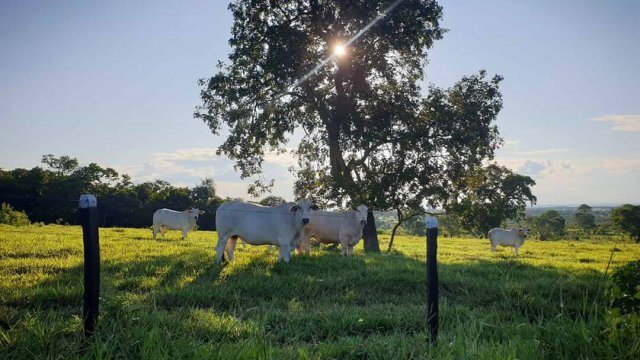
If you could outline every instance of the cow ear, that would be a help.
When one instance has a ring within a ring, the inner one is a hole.
[[[318,211],[319,209],[318,205],[314,204],[313,203],[310,207],[310,209],[314,211]]]
[[[289,211],[291,212],[295,212],[299,210],[301,208],[297,205],[293,205],[295,206],[290,207]]]

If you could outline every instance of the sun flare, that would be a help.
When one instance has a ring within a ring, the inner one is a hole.
[[[346,50],[345,46],[339,44],[335,46],[334,53],[337,56],[342,56],[346,54]]]

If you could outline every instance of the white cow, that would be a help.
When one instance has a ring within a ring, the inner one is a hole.
[[[205,212],[197,209],[191,209],[181,212],[163,208],[154,212],[153,217],[153,236],[154,240],[159,231],[164,239],[166,229],[182,230],[182,239],[186,239],[188,231],[195,229],[197,219],[199,215]]]
[[[303,198],[296,204],[290,203],[272,207],[267,207],[235,201],[223,203],[216,211],[216,223],[218,235],[216,262],[223,261],[225,251],[230,262],[233,258],[235,248],[238,238],[249,245],[275,245],[279,247],[279,255],[278,259],[290,263],[290,251],[299,245],[301,231],[309,222],[309,213],[313,210],[318,208],[308,200]]]
[[[341,212],[316,211],[311,213],[309,217],[309,225],[304,229],[303,238],[301,245],[298,249],[298,252],[310,253],[310,238],[313,237],[321,243],[337,243],[341,244],[342,255],[353,255],[353,247],[359,242],[362,237],[362,231],[367,219],[368,208],[364,205],[359,205],[356,210],[352,210]]]
[[[488,236],[490,240],[491,246],[491,251],[494,252],[498,245],[503,246],[507,246],[514,247],[516,255],[518,255],[518,249],[524,244],[524,240],[528,234],[529,229],[520,228],[518,229],[514,228],[509,230],[497,228],[494,228],[489,231]]]

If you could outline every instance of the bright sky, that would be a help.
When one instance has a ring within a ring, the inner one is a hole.
[[[38,166],[42,154],[72,155],[84,163],[94,162],[131,175],[138,182],[160,178],[179,185],[195,185],[206,176],[214,178],[220,195],[249,197],[230,161],[217,157],[214,149],[223,141],[192,115],[200,100],[197,79],[213,75],[215,62],[226,59],[232,18],[226,7],[227,1],[63,1],[0,1],[0,169]],[[444,10],[443,26],[450,30],[431,52],[426,81],[446,88],[465,75],[482,69],[505,76],[502,88],[505,106],[497,121],[506,146],[497,153],[497,161],[538,181],[534,191],[541,205],[590,203],[599,204],[640,203],[640,2],[633,0],[606,1],[590,0],[497,1],[441,0]],[[291,198],[293,178],[285,170],[294,161],[286,156],[269,156],[266,177],[276,179],[276,194]]]

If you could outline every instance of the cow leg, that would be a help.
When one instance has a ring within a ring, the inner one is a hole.
[[[157,225],[154,224],[153,227],[153,238],[155,241],[156,237],[156,236],[159,230]]]
[[[296,254],[298,255],[302,255],[304,252],[305,243],[306,239],[306,236],[303,232],[300,236],[302,237],[302,239],[300,243],[295,247]]]
[[[353,245],[349,244],[349,248],[347,250],[347,254],[348,252],[349,256],[353,256],[353,249],[355,245]]]
[[[516,256],[518,256],[518,252],[519,246],[516,245],[515,248],[515,252]]]
[[[303,234],[302,242],[301,244],[297,246],[296,250],[298,255],[305,253],[305,254],[309,255],[310,253],[310,241],[311,235]]]
[[[310,255],[311,247],[311,236],[308,236],[305,241],[303,248],[303,251],[308,255]]]
[[[225,247],[225,251],[228,257],[228,261],[232,261],[234,256],[234,252],[237,244],[238,238],[236,237],[231,237],[228,241],[226,246]]]
[[[219,232],[217,247],[216,252],[216,263],[219,263],[224,260],[224,251],[226,247],[229,237],[227,234],[222,234],[222,236]]]
[[[493,241],[489,241],[491,242],[491,252],[494,253],[496,249],[496,246]]]
[[[163,239],[165,239],[165,234],[166,230],[164,226],[161,225],[160,228],[160,232],[162,236]]]
[[[288,245],[280,245],[279,248],[279,252],[278,261],[283,260],[286,264],[290,263],[291,258],[290,251],[291,250],[290,245],[286,244]]]
[[[182,231],[182,238],[184,241],[187,237],[188,230],[184,229]]]
[[[348,254],[348,239],[342,238],[340,239],[341,249],[341,253],[343,256],[347,256]]]

